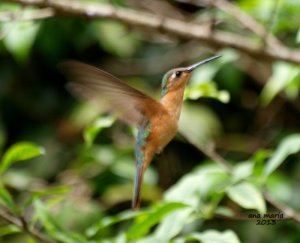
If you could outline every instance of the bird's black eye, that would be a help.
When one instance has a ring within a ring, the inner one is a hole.
[[[175,75],[177,78],[180,77],[182,72],[181,71],[177,71],[176,70]]]

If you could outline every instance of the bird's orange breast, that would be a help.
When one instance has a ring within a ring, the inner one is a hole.
[[[178,126],[177,123],[177,119],[176,119],[168,114],[164,114],[160,116],[158,116],[153,118],[151,122],[152,126],[152,130],[148,140],[148,146],[155,146],[154,150],[156,153],[160,153],[164,148],[172,139],[175,135],[176,135]]]

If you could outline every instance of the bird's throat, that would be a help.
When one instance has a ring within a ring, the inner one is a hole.
[[[160,102],[165,108],[169,113],[172,116],[178,120],[180,116],[181,108],[183,100],[184,90],[185,87],[180,87],[179,89],[173,90],[168,91],[161,99]]]

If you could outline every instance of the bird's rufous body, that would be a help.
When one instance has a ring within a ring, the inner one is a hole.
[[[74,92],[89,99],[101,99],[101,101],[106,103],[109,108],[113,110],[126,122],[137,126],[139,130],[136,140],[135,152],[136,162],[136,172],[132,203],[132,209],[138,209],[140,205],[140,195],[144,172],[153,159],[154,154],[160,153],[176,134],[179,120],[185,87],[194,69],[199,66],[220,57],[221,56],[215,56],[187,67],[174,69],[167,72],[163,78],[162,85],[161,98],[159,102],[153,99],[147,95],[135,89],[108,73],[92,66],[77,62],[72,61],[64,64],[64,68],[72,75],[76,82],[71,83],[71,87]]]

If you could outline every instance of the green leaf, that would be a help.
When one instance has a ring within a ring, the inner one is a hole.
[[[214,230],[208,230],[201,233],[194,233],[184,237],[184,242],[189,241],[197,241],[203,243],[240,243],[240,241],[235,233],[236,232],[230,231],[232,230],[227,230],[223,232],[221,232]]]
[[[265,213],[266,211],[266,204],[263,198],[263,196],[261,192],[257,189],[257,187],[250,183],[245,181],[240,183],[239,183],[232,186],[227,190],[227,195],[228,193],[229,198],[238,204],[242,207],[248,209],[255,209],[259,211],[261,213]]]
[[[230,180],[229,174],[217,165],[213,164],[206,164],[198,168],[192,173],[186,175],[170,188],[166,192],[164,195],[165,201],[176,201],[185,203],[197,207],[200,200],[209,198],[211,195],[217,191],[221,191],[225,189],[226,185]],[[196,195],[198,202],[194,205],[194,199]]]
[[[15,211],[15,205],[13,199],[8,191],[2,186],[0,186],[0,203],[2,204],[13,211],[14,213]]]
[[[163,218],[168,214],[176,210],[181,209],[187,207],[187,205],[182,203],[174,202],[169,202],[171,203],[166,203],[158,207],[152,212],[150,212],[147,216],[143,215],[143,219],[141,222],[137,222],[128,230],[127,235],[129,239],[133,239],[147,234],[151,228],[153,226],[159,222]]]
[[[194,210],[192,207],[188,207],[172,213],[166,216],[158,226],[153,235],[149,237],[148,241],[145,242],[169,242],[169,240],[180,233],[186,224],[187,225],[190,221],[191,223],[191,215],[193,214]]]
[[[17,226],[13,225],[8,225],[6,226],[1,226],[0,229],[0,236],[4,236],[6,235],[13,234],[21,232],[21,231]]]
[[[49,212],[48,210],[45,206],[40,200],[35,200],[34,204],[36,211],[37,216],[48,233],[55,239],[62,242],[69,243],[83,243],[88,242],[83,236],[77,233],[72,232],[68,230],[63,229]]]
[[[272,157],[268,160],[264,170],[264,174],[266,177],[268,176],[281,165],[288,156],[292,154],[298,153],[300,150],[300,134],[294,134],[289,136],[282,140]]]
[[[13,22],[5,23],[4,28],[4,33],[7,33],[4,38],[3,42],[6,47],[11,54],[13,55],[16,60],[22,63],[26,60],[30,52],[31,47],[33,44],[40,25],[39,24],[38,22],[24,21],[22,22]]]
[[[264,176],[263,175],[265,167],[266,160],[269,158],[272,153],[270,150],[266,150],[262,149],[264,150],[259,150],[259,151],[255,153],[251,160],[252,160],[254,164],[253,168],[253,172],[252,174],[256,179],[258,183],[264,184],[265,180]]]
[[[131,211],[126,211],[119,214],[115,216],[108,216],[103,218],[98,222],[87,229],[86,234],[88,237],[92,237],[94,236],[100,231],[106,227],[108,227],[120,222],[124,221],[129,220],[136,217],[137,216],[142,215],[147,213],[147,212],[141,210],[137,212]]]
[[[70,191],[70,187],[66,186],[56,186],[58,187],[47,188],[41,191],[37,191],[33,192],[32,193],[23,204],[24,208],[28,206],[37,199],[39,199],[46,196],[50,196],[47,199],[47,203],[48,207],[51,203],[51,207],[52,206],[58,203],[64,199],[63,195],[69,192]]]
[[[232,230],[227,230],[223,232],[221,232],[214,230],[207,230],[202,233],[194,233],[184,237],[184,242],[189,241],[197,241],[203,243],[240,243],[240,241],[235,233],[236,232],[230,231]],[[178,242],[176,241],[175,241],[176,243]]]
[[[261,94],[261,102],[263,106],[265,106],[269,104],[277,94],[283,90],[287,90],[288,91],[292,89],[293,93],[289,94],[292,99],[295,95],[294,87],[296,84],[296,92],[299,88],[299,86],[298,82],[300,75],[300,71],[299,66],[283,62],[278,62],[273,65],[273,73],[269,80],[268,80],[266,85],[264,87]]]
[[[285,203],[288,205],[292,202],[294,197],[295,197],[295,193],[292,180],[290,180],[290,175],[282,173],[281,172],[277,171],[273,173],[267,178],[266,185],[266,189],[269,194],[275,199],[280,202]]]
[[[185,90],[184,96],[185,100],[186,98],[194,100],[203,97],[207,97],[214,98],[220,101],[225,103],[229,102],[230,96],[228,92],[223,90],[218,90],[216,84],[212,82],[212,81],[220,66],[235,59],[235,54],[232,52],[226,52],[225,50],[224,55],[225,57],[220,58],[220,61],[215,63],[207,64],[204,69],[197,69],[193,72],[193,76],[191,78],[190,85],[187,86]],[[228,57],[226,56],[228,53]]]
[[[30,159],[36,157],[45,153],[45,149],[41,147],[29,142],[20,142],[13,145],[7,150],[2,159],[0,166],[0,174],[4,173],[11,165],[18,161],[20,161]]]
[[[185,176],[168,190],[164,195],[164,200],[171,202],[180,202],[191,206],[171,213],[165,217],[163,219],[151,238],[152,242],[156,242],[156,239],[160,239],[164,242],[168,242],[172,238],[180,233],[187,224],[189,222],[191,222],[191,216],[194,214],[195,210],[203,210],[198,214],[198,218],[203,218],[202,215],[211,214],[213,213],[210,207],[210,202],[216,208],[215,202],[212,199],[216,193],[220,193],[225,190],[226,187],[230,180],[228,173],[221,168],[214,164],[208,164],[200,167],[192,173]],[[218,201],[221,199],[219,196]]]
[[[65,185],[60,185],[62,186],[51,187],[41,191],[37,191],[33,193],[37,196],[41,196],[39,197],[44,196],[51,195],[64,194],[70,192],[70,187]]]
[[[228,91],[222,90],[218,90],[215,83],[211,82],[206,82],[204,83],[199,83],[188,85],[185,90],[184,97],[184,99],[188,99],[195,100],[200,98],[201,97],[207,97],[216,99],[224,103],[228,103],[230,99],[230,95]]]
[[[234,218],[235,214],[235,213],[232,208],[222,206],[218,206],[215,211],[216,214],[226,216],[224,217],[229,217]]]
[[[86,127],[85,131],[84,129],[84,134],[83,134],[86,146],[90,148],[93,143],[93,142],[98,134],[105,128],[111,127],[115,120],[115,118],[110,116],[106,116],[104,117],[100,117],[93,122],[93,123]]]
[[[221,131],[221,125],[219,120],[215,113],[211,110],[203,106],[199,105],[192,104],[186,101],[183,105],[181,114],[179,122],[179,129],[180,133],[184,135],[187,138],[193,143],[200,146],[203,146],[211,141],[214,136],[218,135]]]
[[[234,166],[233,171],[233,176],[234,182],[241,181],[239,180],[245,179],[251,175],[253,170],[253,163],[249,161],[245,161],[247,162],[241,162]]]

